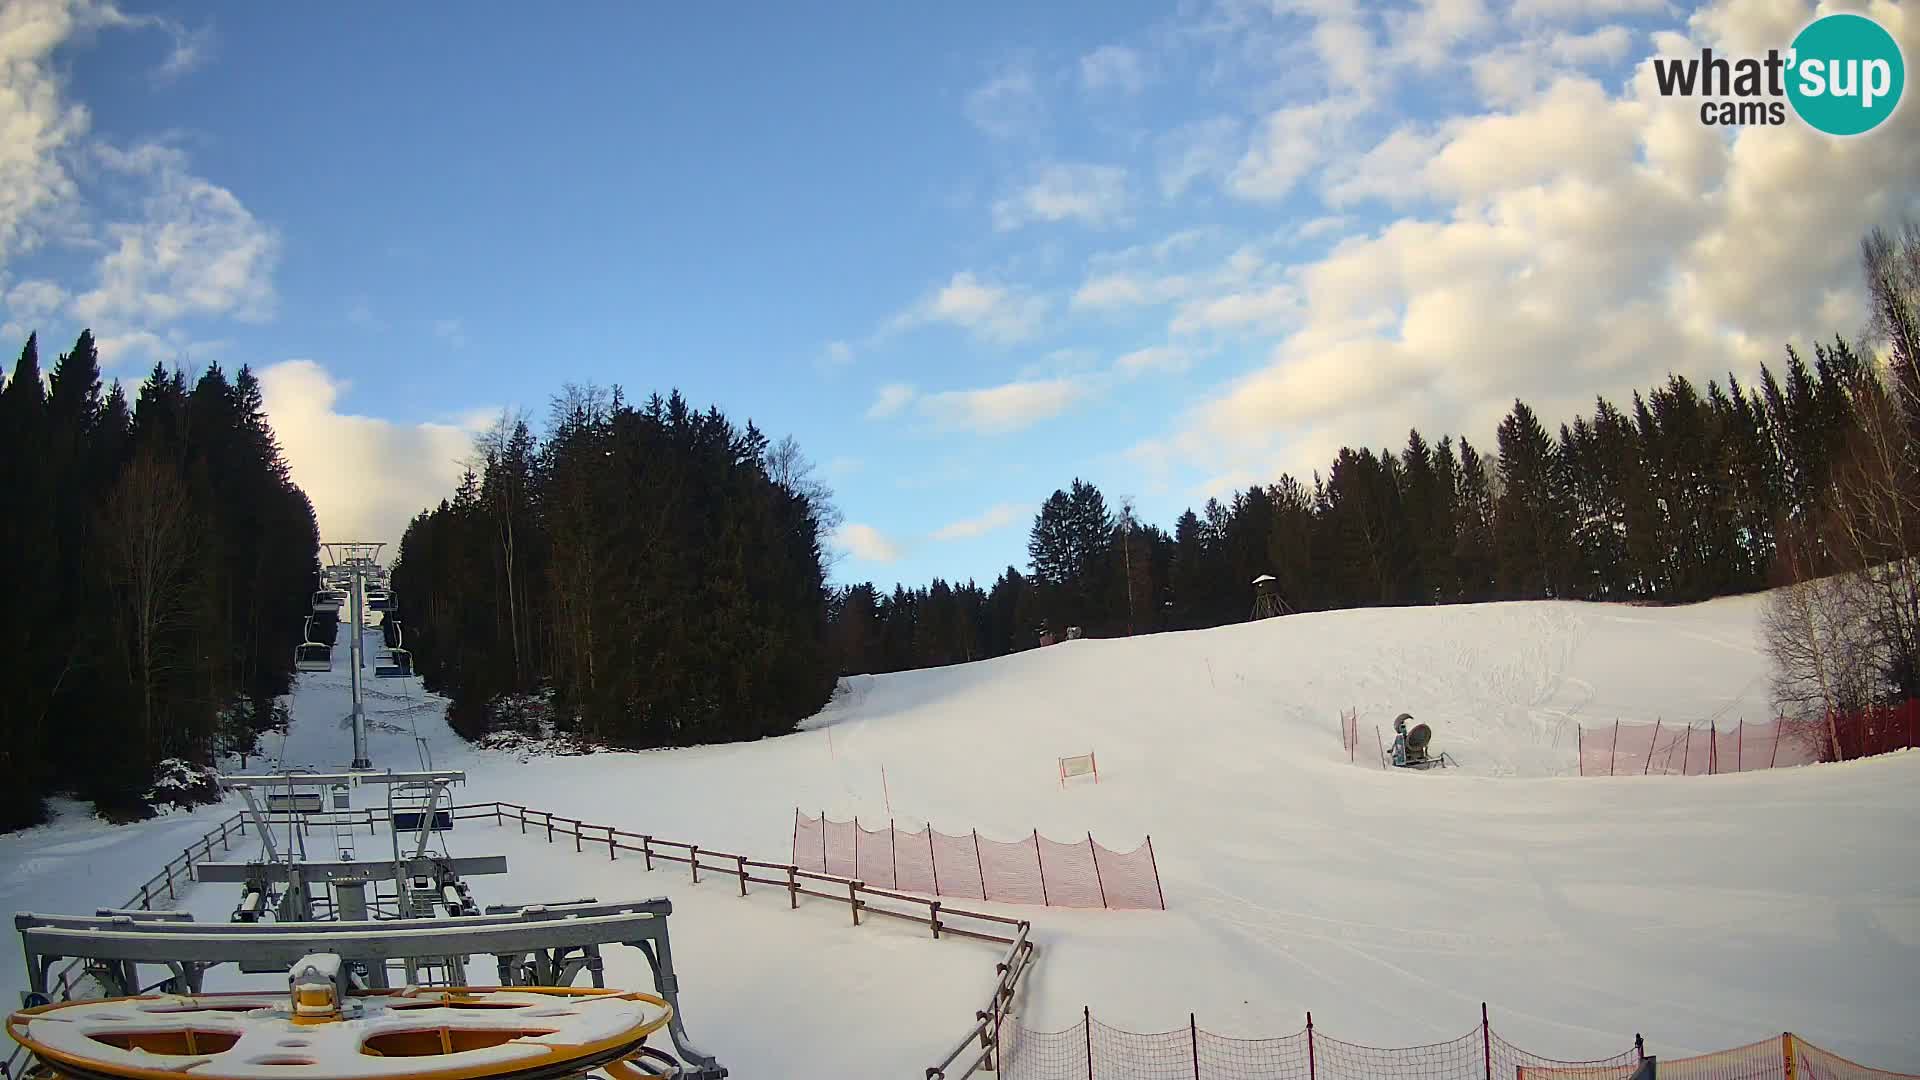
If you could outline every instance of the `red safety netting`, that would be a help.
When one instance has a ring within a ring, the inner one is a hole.
[[[1580,775],[1585,776],[1704,776],[1717,773],[1752,773],[1757,769],[1781,769],[1790,765],[1811,765],[1822,758],[1821,726],[1790,721],[1743,721],[1723,731],[1704,724],[1671,724],[1659,721],[1649,724],[1612,723],[1580,728]]]
[[[1312,1029],[1277,1038],[1233,1039],[1206,1031],[1190,1020],[1187,1027],[1155,1033],[1135,1033],[1092,1020],[1090,1015],[1079,1024],[1060,1032],[1033,1032],[1009,1020],[1002,1025],[1001,1076],[1014,1080],[1136,1080],[1448,1080],[1629,1080],[1640,1061],[1634,1047],[1600,1061],[1561,1061],[1519,1050],[1483,1026],[1453,1040],[1421,1046],[1392,1048],[1372,1047],[1330,1038]],[[1832,1080],[1901,1080],[1905,1078],[1846,1074]],[[1698,1080],[1738,1080],[1716,1076]]]
[[[1060,907],[1139,909],[1164,907],[1150,838],[1132,852],[1116,852],[1092,841],[1060,842],[1033,833],[1017,842],[995,841],[973,833],[957,836],[930,830],[868,829],[856,821],[838,822],[796,811],[792,859],[797,868],[860,880],[872,886],[941,896]]]

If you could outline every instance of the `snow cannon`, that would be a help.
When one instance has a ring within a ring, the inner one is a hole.
[[[1404,722],[1412,718],[1409,714],[1402,714],[1395,722],[1396,733],[1404,733],[1404,761],[1394,763],[1404,768],[1423,769],[1442,767],[1454,764],[1445,753],[1435,753],[1431,751],[1432,730],[1426,723],[1416,723],[1409,729]]]
[[[649,1036],[669,1025],[674,1011],[664,999],[640,992],[584,987],[412,987],[390,990],[350,989],[337,954],[304,957],[290,972],[290,993],[155,994],[54,1003],[16,1011],[7,1018],[7,1033],[34,1057],[24,1076],[41,1080],[157,1080],[184,1075],[207,1080],[566,1080],[592,1075],[610,1080],[662,1080],[682,1074],[675,1058],[645,1045]]]

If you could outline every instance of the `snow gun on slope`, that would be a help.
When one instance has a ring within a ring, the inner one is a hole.
[[[1445,752],[1436,752],[1431,749],[1432,730],[1424,723],[1416,724],[1410,731],[1406,723],[1414,718],[1408,713],[1401,713],[1394,721],[1395,738],[1391,752],[1391,763],[1394,767],[1424,770],[1437,767],[1458,766]]]

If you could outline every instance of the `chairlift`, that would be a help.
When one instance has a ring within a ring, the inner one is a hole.
[[[406,649],[396,648],[390,650],[387,664],[377,666],[374,673],[376,677],[387,678],[409,677],[413,674],[410,654]]]
[[[383,591],[373,591],[368,594],[367,604],[370,611],[383,613],[394,609],[390,593]]]
[[[328,590],[315,591],[312,597],[312,610],[316,613],[338,613],[344,605],[344,596],[336,591]]]
[[[309,642],[296,646],[295,666],[297,670],[308,672],[331,672],[331,645]]]

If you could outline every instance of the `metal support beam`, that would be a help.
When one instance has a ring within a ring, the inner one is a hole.
[[[270,863],[201,862],[194,865],[194,880],[205,883],[245,883],[256,880],[277,884],[289,884],[297,877],[313,883],[347,880],[372,881],[414,876],[437,877],[447,873],[463,876],[508,873],[505,856],[471,856],[455,858],[419,858],[399,863],[383,860],[309,861],[291,865],[284,862]]]

